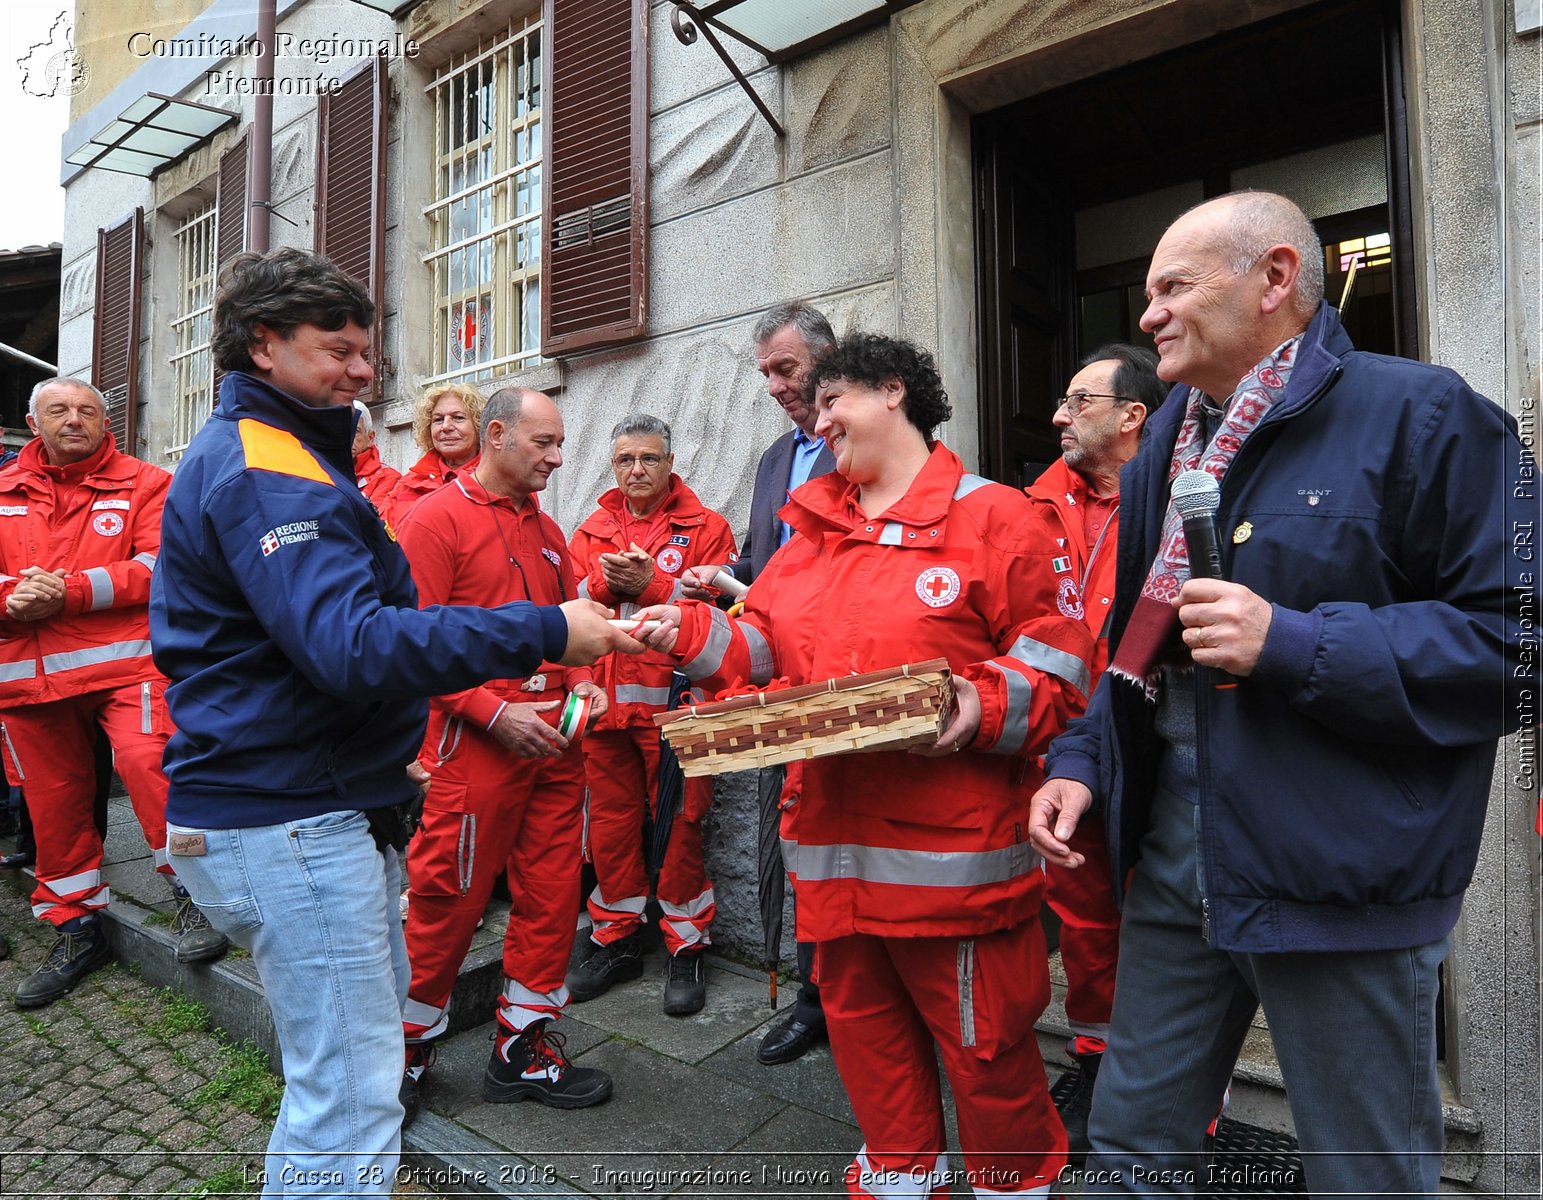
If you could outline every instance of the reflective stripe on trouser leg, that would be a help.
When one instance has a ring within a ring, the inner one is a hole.
[[[172,728],[164,697],[164,683],[146,682],[90,695],[94,705],[94,717],[112,747],[114,768],[122,779],[141,830],[153,854],[157,872],[169,876],[174,872],[166,859],[166,809],[168,786],[162,767],[165,747]]]
[[[498,1002],[497,1021],[501,1027],[511,1032],[518,1033],[537,1021],[558,1018],[569,1000],[569,992],[565,985],[548,992],[537,992],[514,980],[506,978]]]
[[[652,726],[592,732],[582,740],[589,793],[587,837],[597,882],[588,900],[594,942],[604,945],[631,934],[641,926],[649,887],[641,846],[645,807],[657,789],[658,733]]]
[[[947,1197],[949,1193],[947,1153],[941,1153],[922,1161],[893,1162],[895,1156],[880,1156],[871,1154],[865,1144],[844,1176],[849,1195],[877,1200],[928,1200],[933,1197]]]
[[[688,950],[694,950],[711,944],[709,926],[716,912],[714,893],[710,887],[685,905],[676,905],[661,898],[662,930],[667,951],[672,955]]]

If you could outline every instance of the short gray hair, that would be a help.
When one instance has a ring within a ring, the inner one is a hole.
[[[373,419],[368,404],[356,398],[353,402],[353,406],[359,414],[359,424],[366,432],[373,432]]]
[[[791,326],[799,332],[813,355],[818,358],[835,345],[837,339],[827,318],[818,310],[801,300],[795,300],[772,307],[758,319],[752,331],[752,341],[755,346],[761,346],[781,330]]]
[[[88,392],[96,397],[101,406],[105,417],[108,407],[106,399],[102,392],[87,381],[71,377],[54,377],[44,380],[35,385],[30,395],[28,413],[36,419],[37,413],[38,397],[44,389],[54,385],[67,385]]]
[[[660,418],[648,414],[634,413],[627,416],[617,423],[610,434],[613,442],[624,436],[657,436],[662,439],[663,451],[666,457],[671,454],[672,439],[670,426]]]
[[[1322,244],[1311,222],[1297,205],[1286,197],[1270,192],[1247,190],[1229,194],[1222,226],[1224,241],[1218,248],[1235,272],[1247,272],[1273,245],[1290,244],[1297,250],[1301,263],[1294,306],[1300,314],[1309,315],[1316,309],[1324,294],[1324,254]]]
[[[500,389],[488,397],[483,409],[479,433],[481,441],[485,441],[490,424],[496,419],[508,429],[518,425],[523,415],[523,407],[526,395],[539,395],[534,389],[519,386],[508,386]]]

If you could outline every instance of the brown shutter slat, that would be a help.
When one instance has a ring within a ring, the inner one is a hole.
[[[551,356],[584,348],[635,340],[646,332],[648,30],[647,0],[545,0],[546,148],[542,232],[542,355]]]
[[[371,360],[376,370],[375,381],[360,398],[372,403],[382,399],[382,329],[384,309],[384,250],[388,82],[385,59],[377,57],[345,77],[335,93],[322,93],[318,105],[318,153],[314,248],[364,285],[374,301],[377,313],[371,332]]]
[[[143,210],[137,207],[132,215],[113,228],[99,229],[96,268],[96,288],[91,381],[107,398],[108,423],[121,452],[138,456],[136,444],[140,325],[141,269],[143,250]]]
[[[248,191],[250,140],[249,132],[244,134],[220,155],[217,176],[217,205],[215,261],[216,275],[233,258],[245,249],[248,223]]]

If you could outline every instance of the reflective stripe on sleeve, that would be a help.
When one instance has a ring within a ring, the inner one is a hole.
[[[1077,688],[1084,696],[1088,695],[1090,678],[1087,664],[1078,656],[1026,636],[1020,636],[1007,651],[1007,656],[1022,662],[1029,667],[1065,680]]]
[[[786,868],[799,880],[821,881],[851,879],[874,883],[929,887],[968,887],[1004,882],[1026,875],[1039,868],[1039,857],[1026,842],[987,851],[955,851],[911,850],[855,844],[827,844],[805,845],[783,838],[781,842]]]
[[[997,663],[988,661],[985,666],[1001,675],[1006,685],[1006,698],[1002,716],[1001,733],[997,741],[991,746],[982,748],[986,753],[1001,754],[1015,754],[1019,752],[1027,739],[1028,729],[1028,717],[1033,695],[1032,685],[1027,678],[1017,672],[1003,668]]]
[[[138,562],[153,570],[157,562],[157,555],[147,552],[143,552],[135,555],[132,561]]]
[[[750,660],[750,684],[761,685],[768,683],[774,677],[775,661],[770,646],[760,631],[753,626],[746,623],[739,626],[748,645]]]
[[[691,660],[679,668],[688,679],[695,680],[715,675],[721,668],[732,638],[732,626],[728,617],[720,610],[713,608],[708,610],[710,614],[710,630],[701,651]]]
[[[111,607],[114,597],[114,588],[111,576],[105,568],[94,567],[86,569],[83,573],[91,586],[91,602],[85,611],[96,611]]]

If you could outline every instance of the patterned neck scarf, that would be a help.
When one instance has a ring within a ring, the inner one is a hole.
[[[1168,473],[1169,485],[1184,471],[1200,468],[1221,482],[1243,443],[1284,394],[1301,340],[1300,335],[1287,340],[1258,363],[1239,383],[1210,442],[1205,442],[1202,408],[1205,397],[1197,388],[1190,389]],[[1191,574],[1182,520],[1170,498],[1155,558],[1110,667],[1114,674],[1144,687],[1150,700],[1156,701],[1158,672],[1164,654],[1181,622],[1170,602]]]

